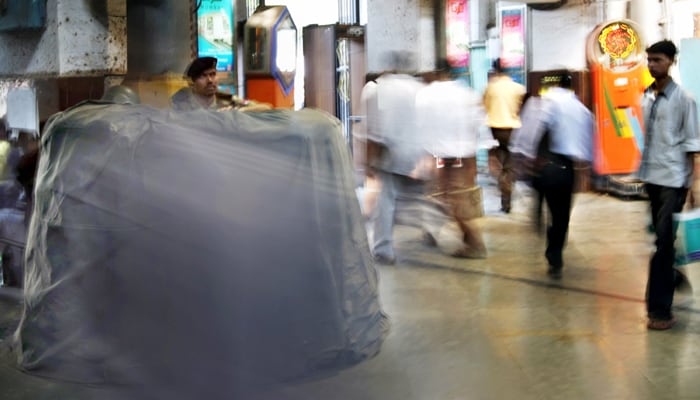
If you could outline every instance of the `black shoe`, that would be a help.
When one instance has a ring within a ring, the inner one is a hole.
[[[553,279],[561,279],[562,277],[562,267],[560,266],[555,266],[550,264],[547,271],[548,276]]]
[[[558,253],[553,251],[545,251],[545,256],[549,265],[560,269],[563,267],[563,258],[561,252]]]

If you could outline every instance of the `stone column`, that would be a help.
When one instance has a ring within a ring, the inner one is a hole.
[[[367,26],[367,61],[368,71],[375,72],[396,68],[395,60],[397,55],[411,60],[406,68],[413,71],[425,71],[434,69],[436,63],[434,9],[436,3],[432,0],[367,0],[368,17]]]
[[[663,4],[656,0],[635,0],[630,3],[630,19],[638,24],[640,28],[643,37],[647,45],[654,43],[666,37],[664,27],[667,22],[661,19],[665,12]]]
[[[605,22],[609,20],[624,19],[629,19],[629,15],[630,7],[629,1],[612,1],[605,4],[601,4],[601,7],[604,7],[603,11],[602,22]]]
[[[127,0],[128,71],[124,84],[135,90],[141,98],[142,103],[158,107],[167,107],[170,103],[170,95],[187,84],[183,77],[185,68],[194,56],[192,30],[195,18],[191,0]]]

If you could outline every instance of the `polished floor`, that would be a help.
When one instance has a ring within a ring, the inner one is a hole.
[[[554,282],[547,277],[543,237],[536,232],[530,219],[531,197],[526,187],[518,185],[511,214],[501,214],[493,180],[483,178],[485,217],[478,219],[490,254],[486,260],[453,259],[423,244],[418,231],[404,226],[396,229],[398,264],[379,267],[382,304],[393,325],[379,356],[337,374],[268,391],[255,399],[422,400],[550,400],[561,399],[632,400],[655,399],[700,399],[700,263],[684,267],[696,291],[677,294],[675,312],[679,323],[670,331],[650,332],[645,328],[644,294],[648,258],[652,249],[652,237],[647,231],[647,203],[590,193],[576,195],[562,280]],[[7,366],[0,366],[0,398],[9,400],[28,399],[73,399],[88,394],[99,398],[98,388],[81,388],[22,375]]]

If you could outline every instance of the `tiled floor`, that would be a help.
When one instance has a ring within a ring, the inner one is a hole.
[[[698,291],[676,297],[678,325],[666,332],[648,332],[645,326],[643,297],[652,238],[647,232],[647,204],[643,201],[626,201],[599,194],[576,195],[562,281],[550,281],[545,273],[543,236],[536,234],[529,218],[530,200],[526,187],[518,185],[512,214],[501,214],[492,180],[484,179],[485,216],[479,220],[489,252],[486,261],[449,258],[422,244],[419,231],[401,226],[396,232],[399,262],[393,266],[380,266],[382,304],[393,325],[379,356],[335,375],[272,390],[255,398],[262,400],[292,399],[387,400],[577,399],[628,400],[661,399],[700,399],[700,264],[684,267]],[[0,370],[0,398],[9,400],[28,399],[73,399],[83,395],[100,398],[99,389],[86,389],[25,376],[3,366]]]

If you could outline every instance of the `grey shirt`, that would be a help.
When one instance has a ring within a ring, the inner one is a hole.
[[[654,95],[654,84],[645,91],[642,101],[645,129],[645,144],[639,171],[639,178],[644,182],[673,188],[690,187],[693,173],[691,165],[688,161],[687,154],[700,151],[700,143],[696,103],[692,96],[685,91],[673,81],[670,81],[664,89],[658,95]]]

